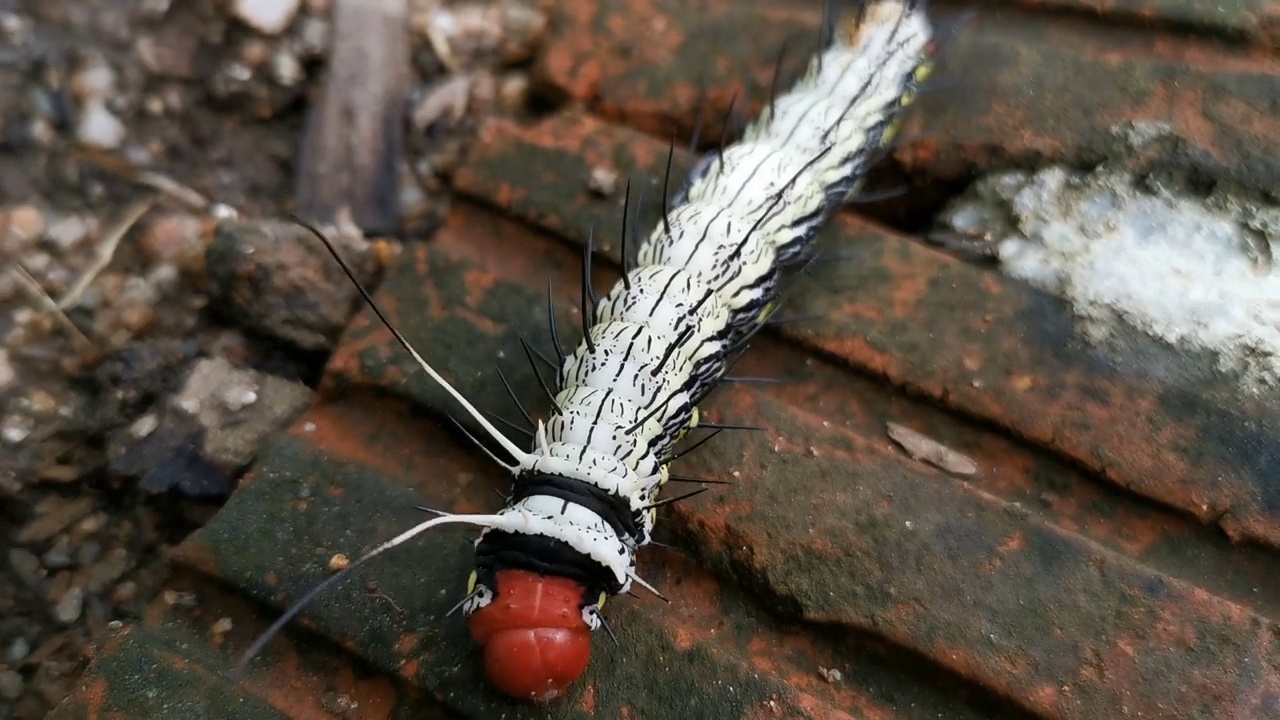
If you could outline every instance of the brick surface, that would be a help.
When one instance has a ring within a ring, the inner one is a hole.
[[[237,592],[209,582],[207,575],[178,570],[138,622],[107,631],[96,643],[93,661],[72,696],[50,716],[51,720],[86,718],[134,719],[209,718],[321,720],[340,716],[354,720],[387,720],[409,717],[431,720],[450,716],[444,707],[414,687],[356,664],[352,657],[317,639],[301,637],[277,639],[271,646],[271,662],[252,666],[237,680],[230,672],[237,655],[273,619]],[[179,564],[200,565],[204,573],[212,569],[187,546],[178,555]],[[224,633],[214,630],[217,625],[229,621],[232,627]],[[182,598],[176,604],[166,600],[167,593]]]
[[[1245,396],[1224,380],[1203,376],[1204,360],[1133,338],[1131,346],[1104,356],[1081,345],[1063,303],[1016,280],[976,268],[905,237],[852,217],[841,217],[817,241],[841,253],[839,261],[824,263],[795,286],[785,300],[785,313],[816,319],[783,329],[783,333],[817,351],[837,356],[854,366],[1006,428],[1025,439],[1043,445],[1124,488],[1222,526],[1230,535],[1280,547],[1280,408],[1267,398]],[[591,199],[581,183],[595,164],[609,164],[636,178],[661,178],[667,146],[656,139],[582,115],[565,113],[532,128],[493,124],[456,184],[464,192],[581,243],[591,226],[608,227],[620,215],[614,204]]]
[[[382,673],[420,687],[467,717],[624,717],[757,717],[904,717],[895,707],[907,701],[920,712],[960,718],[990,716],[957,701],[926,681],[899,675],[867,656],[868,643],[835,641],[812,629],[777,627],[768,613],[678,554],[659,550],[647,556],[645,574],[673,600],[669,607],[652,598],[615,600],[608,617],[621,643],[615,648],[603,635],[597,639],[593,668],[577,696],[547,712],[507,704],[484,684],[461,618],[444,616],[462,594],[470,568],[471,532],[446,531],[404,548],[319,601],[306,620],[310,628],[347,648]],[[436,423],[413,416],[406,402],[366,397],[316,407],[270,450],[261,468],[215,520],[184,545],[176,560],[224,579],[256,599],[279,607],[323,577],[325,563],[335,551],[354,555],[423,518],[415,503],[461,512],[493,507],[505,479]],[[850,679],[836,685],[821,678],[818,667],[840,667]],[[272,645],[254,668],[270,668],[287,661]],[[379,593],[371,597],[364,580],[376,579]],[[469,338],[484,346],[483,331]]]
[[[950,181],[987,168],[1041,162],[1094,163],[1115,147],[1111,127],[1129,121],[1167,122],[1188,145],[1169,151],[1177,161],[1262,187],[1274,187],[1280,175],[1280,135],[1273,130],[1280,113],[1280,63],[1273,51],[1277,12],[1274,2],[1207,4],[1179,0],[1107,2],[1065,0],[1045,3],[1003,3],[975,10],[969,22],[947,27],[955,12],[934,8],[944,46],[938,82],[946,89],[925,95],[907,123],[897,158],[917,174]],[[688,137],[701,111],[711,118],[712,140],[731,98],[751,87],[756,108],[765,99],[777,54],[785,42],[799,63],[812,45],[820,15],[814,8],[781,0],[756,0],[746,3],[608,0],[557,2],[547,52],[541,56],[537,71],[545,83],[603,115],[665,138],[676,132]]]
[[[1083,345],[1060,301],[852,215],[840,216],[818,242],[833,253],[794,282],[780,314],[808,319],[763,332],[734,373],[795,379],[780,385],[723,384],[702,408],[711,421],[760,425],[763,432],[727,433],[678,463],[677,472],[735,483],[661,511],[656,546],[642,553],[640,571],[673,601],[618,597],[604,610],[621,643],[598,634],[588,674],[565,702],[538,710],[508,704],[486,685],[461,617],[445,615],[461,596],[471,564],[473,532],[445,528],[388,554],[318,601],[292,631],[272,642],[238,685],[226,673],[257,631],[322,577],[333,553],[355,556],[423,518],[415,504],[468,512],[495,510],[510,480],[443,420],[459,413],[366,310],[354,318],[325,374],[321,401],[272,443],[223,511],[176,550],[173,589],[199,592],[195,609],[156,604],[142,621],[105,636],[83,684],[58,717],[210,716],[315,718],[332,716],[335,694],[359,702],[345,717],[1036,718],[1280,718],[1280,408],[1214,377],[1203,360],[1133,336],[1103,353]],[[522,403],[539,413],[548,404],[517,340],[551,351],[545,308],[548,279],[563,340],[577,342],[579,257],[589,227],[597,226],[596,287],[617,278],[621,196],[599,199],[586,191],[594,168],[613,168],[645,194],[639,226],[654,227],[669,134],[691,131],[700,103],[721,111],[737,89],[767,86],[777,46],[789,41],[798,61],[815,37],[818,9],[778,2],[568,0],[554,5],[552,35],[536,70],[544,82],[582,104],[527,127],[491,124],[454,180],[463,197],[432,244],[411,246],[390,266],[376,298],[409,339],[482,409],[518,417],[493,368],[502,366]],[[1172,0],[1045,0],[987,6],[947,44],[954,88],[926,96],[898,160],[935,181],[1012,161],[1086,161],[1107,151],[1109,127],[1129,118],[1169,121],[1189,142],[1166,158],[1273,188],[1277,173],[1275,3],[1251,0],[1222,8]],[[960,479],[908,458],[884,433],[889,421],[913,428],[972,458],[979,471]],[[233,617],[235,631],[217,639],[208,630],[216,618]],[[682,179],[690,159],[678,151],[672,177]]]
[[[974,426],[783,341],[765,338],[753,350],[742,372],[799,375],[803,381],[762,390],[728,386],[706,406],[713,420],[762,424],[765,433],[720,438],[679,464],[685,473],[738,481],[734,487],[663,512],[659,538],[677,549],[645,551],[641,570],[674,601],[619,598],[606,610],[622,644],[598,638],[592,667],[571,701],[553,708],[552,717],[884,717],[1108,717],[1122,711],[1164,717],[1266,717],[1280,711],[1280,670],[1274,618],[1280,617],[1280,585],[1273,574],[1274,555],[1226,544],[1182,518],[1105,490],[1087,474],[984,426]],[[346,335],[325,381],[329,400],[311,410],[260,459],[258,469],[211,523],[184,544],[173,558],[279,610],[320,578],[332,553],[357,554],[421,518],[415,503],[465,512],[493,509],[506,479],[460,437],[416,411],[457,412],[364,312]],[[391,267],[377,298],[423,353],[448,358],[447,373],[484,408],[509,412],[490,367],[502,364],[525,403],[540,407],[533,373],[516,357],[518,334],[544,346],[542,278],[554,282],[563,334],[571,341],[576,252],[567,244],[463,203],[431,246],[414,248]],[[445,530],[395,552],[316,603],[303,622],[387,679],[389,698],[420,691],[467,717],[547,717],[500,701],[483,682],[460,617],[443,617],[462,591],[471,558],[470,532]],[[275,641],[250,670],[257,687],[291,688],[259,702],[293,717],[315,717],[325,671],[297,669],[297,652]],[[882,435],[886,419],[914,426],[975,457],[981,473],[965,483],[905,458]],[[224,670],[253,634],[249,628],[201,663],[205,708],[231,702]],[[98,674],[156,651],[154,644],[129,652],[106,645]],[[126,706],[141,701],[113,683],[107,697]],[[90,684],[79,699],[88,703],[105,691]],[[821,678],[823,667],[841,670],[838,684]],[[282,702],[310,697],[311,710]],[[203,613],[205,629],[221,611]]]

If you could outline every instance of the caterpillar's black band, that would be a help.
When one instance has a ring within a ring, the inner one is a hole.
[[[594,602],[602,591],[614,596],[621,591],[621,586],[608,568],[560,540],[543,536],[492,530],[485,534],[476,549],[476,568],[478,582],[499,592],[495,577],[496,572],[506,569],[515,569],[567,578],[583,585],[589,602]]]
[[[507,501],[509,505],[532,496],[551,496],[582,506],[600,516],[623,541],[639,542],[639,530],[628,499],[623,496],[606,491],[588,482],[553,474],[526,473],[516,477],[512,497]]]

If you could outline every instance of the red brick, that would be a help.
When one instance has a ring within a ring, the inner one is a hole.
[[[1045,521],[1031,510],[987,493],[1032,481],[1039,470],[1025,447],[965,431],[938,432],[979,449],[982,471],[997,478],[961,482],[905,459],[878,433],[886,410],[832,368],[802,389],[781,388],[759,393],[732,387],[719,391],[706,410],[716,420],[765,425],[766,435],[719,439],[677,466],[679,472],[739,481],[735,487],[666,512],[660,526],[720,577],[733,579],[765,599],[783,617],[880,637],[1042,717],[1087,718],[1113,716],[1122,709],[1165,717],[1266,716],[1280,691],[1275,622],[1187,582]],[[514,347],[514,332],[531,332],[519,319],[538,315],[539,278],[553,277],[560,295],[572,295],[573,255],[555,242],[460,205],[430,249],[421,249],[392,269],[379,297],[429,355],[449,358],[464,392],[489,409],[504,402],[482,360]],[[416,378],[411,362],[391,346],[386,332],[367,323],[367,313],[345,340],[332,369],[334,389],[371,386],[441,412],[453,412],[451,402]],[[1120,529],[1137,518],[1143,530],[1129,539],[1142,546],[1141,533],[1173,533],[1178,520],[1137,510],[1120,500],[1091,501],[1087,491],[1062,499],[1066,519]],[[674,597],[674,607],[640,609],[679,644],[684,636],[717,621],[735,623],[741,610],[723,602],[683,625],[676,621],[684,601],[706,610],[705,595]],[[1277,586],[1268,569],[1275,558],[1230,552],[1183,528],[1183,535],[1255,580],[1272,602],[1258,606],[1262,612],[1276,613]],[[369,428],[380,444],[358,453],[360,462],[410,467],[419,465],[404,449],[416,441]],[[652,553],[644,555],[642,572],[687,586],[693,567],[651,566]],[[540,407],[531,375],[504,360],[525,403]],[[894,417],[919,426],[922,411],[900,401]],[[758,366],[786,367],[781,348],[770,346]],[[328,453],[352,443],[344,423],[343,441],[316,439]],[[573,191],[563,191],[557,208],[574,217]],[[751,651],[753,665],[774,668],[778,660]],[[535,187],[524,187],[523,203],[540,197]],[[1176,643],[1193,641],[1196,652],[1178,651]],[[480,180],[472,171],[463,175],[472,190]],[[1083,517],[1072,502],[1094,505]],[[625,623],[639,623],[628,603]],[[479,164],[499,163],[481,150]],[[481,492],[471,509],[488,507]],[[549,178],[562,167],[542,165]],[[549,138],[574,136],[541,129]]]
[[[1197,377],[1196,360],[1159,347],[1144,355],[1103,356],[1083,346],[1063,303],[998,273],[974,267],[883,228],[844,215],[818,241],[845,254],[842,260],[820,266],[784,299],[785,313],[818,319],[781,330],[785,335],[812,349],[1008,429],[1017,436],[1047,447],[1116,485],[1221,526],[1233,536],[1280,548],[1280,409],[1261,398],[1245,396],[1226,381]],[[461,192],[498,205],[514,215],[582,243],[590,226],[615,227],[619,213],[616,203],[593,200],[579,182],[596,162],[613,162],[626,177],[660,177],[666,148],[661,141],[581,115],[563,114],[532,128],[491,125],[456,181]],[[1147,372],[1149,362],[1158,362],[1165,375]],[[641,227],[654,227],[653,207]]]
[[[176,562],[212,573],[254,598],[280,608],[325,576],[325,562],[336,551],[351,557],[422,519],[415,503],[460,512],[495,508],[508,478],[438,424],[416,416],[403,401],[357,393],[314,408],[270,449],[253,478],[209,525],[197,532],[177,551]],[[815,629],[780,629],[767,613],[678,554],[656,549],[645,554],[644,572],[673,602],[668,606],[652,598],[616,598],[605,611],[622,644],[614,647],[601,632],[589,674],[568,700],[527,716],[557,718],[642,716],[843,718],[847,717],[902,718],[898,703],[953,717],[985,717],[962,706],[930,684],[893,672],[864,654],[867,644],[834,642]],[[466,717],[487,718],[518,711],[485,684],[462,618],[445,614],[463,592],[470,567],[472,531],[446,530],[398,549],[314,604],[303,624],[360,657],[379,672],[422,688]],[[253,667],[257,673],[295,661],[273,643]],[[831,684],[820,676],[818,666],[842,668],[845,681]],[[363,588],[368,578],[379,582],[376,597]]]
[[[954,14],[938,8],[931,11],[945,46],[937,81],[947,89],[925,95],[908,121],[898,159],[920,175],[949,180],[967,177],[972,171],[1036,162],[1092,163],[1116,149],[1110,128],[1130,120],[1168,123],[1189,145],[1172,151],[1174,161],[1269,189],[1280,180],[1280,134],[1274,132],[1280,94],[1280,65],[1267,38],[1275,34],[1276,3],[1261,0],[1223,5],[1135,0],[1115,3],[1063,0],[1052,5],[1086,12],[1030,12],[1016,6],[981,9],[969,22],[951,27]],[[707,107],[712,140],[731,97],[751,86],[756,108],[766,96],[778,51],[786,40],[798,64],[812,48],[820,15],[816,8],[773,0],[704,6],[672,1],[578,0],[559,4],[538,73],[545,82],[603,116],[663,137],[691,134],[701,107]],[[1135,16],[1156,20],[1161,28],[1185,28],[1213,36],[1243,34],[1257,43],[1198,37],[1181,29],[1156,29],[1134,22]]]

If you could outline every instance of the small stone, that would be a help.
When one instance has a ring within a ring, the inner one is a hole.
[[[87,59],[84,65],[72,76],[69,86],[72,95],[83,102],[105,99],[116,94],[117,75],[113,68],[101,57],[94,56]]]
[[[205,265],[205,251],[212,238],[212,232],[206,232],[206,222],[197,216],[181,213],[171,213],[159,217],[149,224],[139,240],[139,247],[152,265],[168,264],[177,266],[180,270],[198,276],[203,274]]]
[[[49,226],[45,233],[46,239],[64,252],[73,248],[87,238],[91,231],[90,225],[83,216],[71,215],[56,220]]]
[[[10,701],[16,700],[22,695],[24,688],[24,678],[19,672],[11,670],[0,671],[0,697]]]
[[[35,423],[33,419],[24,415],[9,414],[0,423],[0,437],[7,443],[16,445],[23,442],[33,432]]]
[[[159,425],[159,418],[157,413],[149,413],[138,418],[130,427],[129,432],[136,438],[145,438],[157,429]]]
[[[69,501],[58,500],[44,513],[27,524],[18,534],[16,539],[21,545],[48,540],[93,511],[95,500],[90,496],[82,496]]]
[[[513,72],[503,76],[498,80],[497,96],[499,107],[506,113],[514,114],[525,108],[528,103],[531,85],[528,75],[523,72]]]
[[[8,558],[10,565],[21,580],[29,587],[37,587],[46,575],[46,571],[42,566],[38,557],[29,551],[19,548],[11,548],[8,553]]]
[[[54,608],[53,613],[55,620],[64,625],[69,625],[78,620],[83,610],[85,595],[84,587],[76,586],[71,586],[60,598]]]
[[[328,563],[328,568],[332,573],[346,569],[350,564],[349,558],[343,554],[339,553],[332,556]]]
[[[282,339],[304,350],[331,350],[337,338],[346,326],[357,296],[354,287],[332,260],[315,251],[315,239],[296,224],[274,221],[224,222],[218,225],[206,256],[210,302],[220,313],[245,327],[269,336]],[[344,255],[358,278],[366,283],[380,267],[373,245],[355,230],[350,233],[343,229],[330,237]]]
[[[300,8],[301,0],[235,0],[232,7],[232,13],[245,24],[266,35],[278,35],[288,27]]]
[[[117,605],[124,605],[133,601],[137,597],[138,586],[136,582],[131,580],[120,583],[113,591],[111,597],[112,604]]]
[[[70,549],[70,537],[66,535],[61,535],[55,542],[53,546],[42,555],[42,562],[45,567],[52,570],[59,570],[73,565]]]
[[[112,113],[101,100],[86,103],[82,108],[76,132],[77,140],[84,145],[109,150],[117,149],[123,142],[126,132],[123,122]]]
[[[0,214],[0,250],[7,254],[16,254],[28,248],[42,237],[46,229],[46,219],[43,212],[31,205],[20,205]]]
[[[90,570],[86,579],[86,585],[91,592],[101,592],[116,582],[128,569],[131,563],[128,551],[122,547],[118,547],[111,550]]]
[[[315,59],[324,55],[329,49],[331,37],[331,28],[329,20],[314,13],[303,18],[300,22],[296,35],[298,52],[306,59]]]
[[[30,654],[31,650],[29,641],[23,637],[16,637],[10,644],[5,653],[5,662],[11,665],[16,665],[26,658]]]
[[[547,15],[531,3],[511,1],[494,4],[490,2],[463,2],[445,6],[435,5],[428,12],[416,14],[411,20],[411,29],[426,36],[440,61],[450,70],[457,71],[485,63],[517,64],[530,58],[545,36],[548,25]]]
[[[76,563],[80,566],[86,566],[95,562],[101,553],[101,544],[91,541],[81,546],[76,554]]]
[[[58,401],[53,394],[42,388],[37,388],[31,392],[27,398],[27,404],[30,410],[39,415],[47,415],[51,414],[58,409]]]
[[[109,521],[109,516],[103,512],[98,512],[87,516],[80,520],[76,525],[75,530],[78,536],[83,537],[93,534],[103,529]]]
[[[165,590],[162,595],[164,602],[170,606],[191,608],[198,606],[198,599],[194,592],[181,592],[173,590]]]
[[[154,307],[147,303],[140,301],[134,301],[125,305],[119,310],[118,319],[119,326],[131,335],[138,335],[155,321],[156,315]]]
[[[619,179],[619,172],[611,167],[603,166],[595,166],[591,170],[587,183],[587,190],[594,195],[606,198],[611,196],[616,192]]]
[[[303,81],[306,76],[304,68],[298,56],[292,52],[283,49],[273,54],[269,64],[271,78],[284,87],[294,87]]]
[[[360,704],[348,695],[334,692],[327,692],[321,698],[321,705],[322,709],[329,713],[336,715],[342,715],[357,709]]]
[[[255,403],[258,399],[258,389],[249,379],[242,383],[237,383],[223,389],[221,393],[221,400],[224,407],[233,412],[237,412]]]
[[[8,349],[0,348],[0,390],[3,390],[12,384],[16,380],[17,374],[10,360]]]
[[[209,631],[211,635],[216,637],[224,635],[231,631],[233,627],[233,620],[229,617],[222,617],[213,624]]]

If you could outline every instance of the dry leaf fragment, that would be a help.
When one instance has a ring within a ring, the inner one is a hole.
[[[896,423],[890,422],[886,426],[887,435],[905,450],[912,459],[922,461],[949,472],[964,475],[971,475],[977,472],[977,465],[972,459],[918,432]]]

